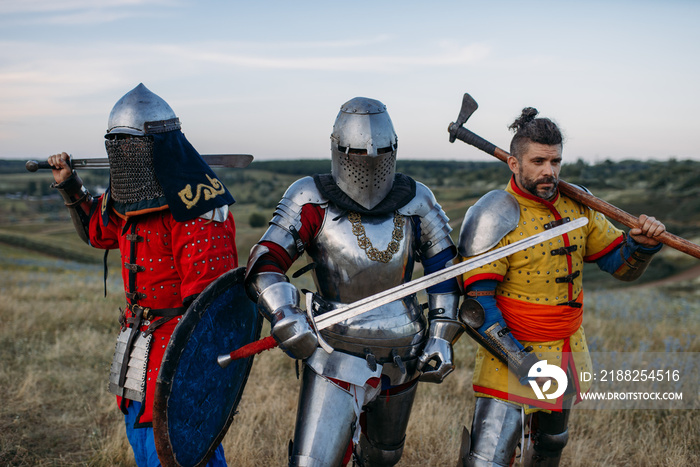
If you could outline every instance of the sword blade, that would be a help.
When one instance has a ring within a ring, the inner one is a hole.
[[[441,270],[352,303],[327,312],[315,318],[315,329],[321,330],[343,321],[370,311],[378,307],[430,287],[501,258],[506,257],[518,251],[523,250],[581,227],[588,223],[588,218],[580,218],[513,243]],[[264,339],[244,346],[228,354],[221,354],[217,359],[220,366],[225,368],[235,359],[248,357],[272,348],[278,345],[273,336]]]
[[[384,291],[335,309],[318,316],[315,320],[317,328],[321,330],[343,321],[362,314],[386,304],[405,297],[452,278],[456,277],[514,253],[534,246],[546,240],[554,238],[588,224],[588,218],[579,218],[561,225],[475,257],[468,260]]]
[[[207,154],[201,156],[211,168],[245,168],[253,161],[254,157],[249,154]]]
[[[253,161],[254,157],[249,154],[202,154],[201,156],[208,165],[212,168],[245,168]],[[71,163],[73,168],[90,169],[109,169],[109,162],[108,158],[90,158],[80,159],[72,158]],[[26,162],[27,171],[34,172],[40,169],[51,169],[52,167],[45,161],[35,161],[31,160]]]

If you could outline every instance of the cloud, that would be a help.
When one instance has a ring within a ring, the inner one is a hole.
[[[40,116],[58,116],[75,115],[85,111],[85,101],[113,94],[112,89],[123,87],[123,83],[129,81],[129,74],[137,64],[120,63],[111,57],[99,54],[95,51],[86,52],[77,47],[55,46],[7,41],[0,41],[0,121],[5,122]]]
[[[159,53],[180,57],[187,61],[248,68],[285,70],[386,72],[411,70],[417,67],[456,66],[473,64],[483,60],[489,56],[491,48],[482,44],[475,44],[419,55],[381,54],[309,56],[301,52],[295,55],[287,53],[284,57],[264,54],[248,54],[225,50],[226,46],[219,46],[217,51],[212,47],[189,47],[164,45],[155,47]]]
[[[148,7],[175,8],[181,2],[161,0],[115,0],[105,1],[83,0],[62,0],[57,1],[45,0],[24,0],[20,1],[0,1],[0,15],[17,23],[47,25],[58,26],[92,25],[122,20],[129,17],[155,15],[156,11],[148,13]]]
[[[176,5],[180,2],[175,1],[171,2],[164,0],[113,0],[97,2],[93,0],[19,0],[15,1],[4,1],[0,2],[0,14],[7,14],[49,13],[83,10],[104,10],[109,9],[132,8],[141,6],[158,5]]]
[[[256,53],[248,52],[257,47],[269,48],[269,43],[259,43],[253,46],[239,43],[207,43],[182,45],[158,44],[120,44],[124,50],[140,50],[138,55],[105,54],[110,45],[101,43],[67,45],[11,41],[0,41],[0,98],[17,95],[17,89],[33,86],[73,86],[81,92],[105,88],[105,83],[114,84],[129,76],[150,74],[164,76],[203,73],[202,65],[265,70],[346,71],[399,72],[428,67],[444,67],[470,65],[484,60],[490,55],[490,48],[484,44],[438,46],[421,54],[349,53],[345,49],[353,45],[342,41],[327,43],[300,43],[283,55],[264,51]],[[317,55],[308,53],[308,47],[335,48],[337,53]],[[385,40],[383,35],[363,41],[368,42]]]
[[[259,50],[283,50],[296,49],[303,50],[326,49],[338,49],[362,47],[378,45],[390,41],[396,37],[388,34],[380,34],[380,35],[365,37],[358,39],[334,40],[302,41],[285,41],[281,44],[279,41],[263,42],[248,42],[242,41],[230,44],[240,48]]]

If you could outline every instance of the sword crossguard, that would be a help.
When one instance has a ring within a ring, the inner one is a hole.
[[[313,298],[314,294],[311,292],[306,292],[305,296],[306,304],[306,311],[307,317],[315,332],[316,333],[319,345],[329,354],[333,352],[334,350],[323,338],[320,333],[313,315],[313,307],[314,303]]]

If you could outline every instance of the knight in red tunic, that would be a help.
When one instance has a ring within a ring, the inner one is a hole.
[[[81,179],[70,167],[68,154],[64,152],[48,158],[55,180],[54,186],[63,196],[78,234],[87,244],[100,249],[119,249],[127,305],[120,315],[120,331],[111,368],[109,386],[125,416],[127,431],[138,465],[159,465],[152,433],[152,408],[157,376],[166,347],[177,324],[188,306],[207,285],[222,274],[238,266],[234,220],[227,207],[235,202],[231,195],[181,132],[179,120],[166,102],[140,84],[116,102],[109,117],[106,144],[110,165],[110,184],[107,193],[94,199],[83,186]],[[209,465],[226,465],[220,445]]]

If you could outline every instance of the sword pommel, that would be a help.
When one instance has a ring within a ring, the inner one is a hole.
[[[230,354],[223,354],[218,356],[217,361],[217,362],[221,368],[226,368],[232,361]]]
[[[33,160],[28,160],[25,165],[27,171],[31,172],[35,172],[40,169],[48,169],[53,168],[46,162],[40,162]]]

